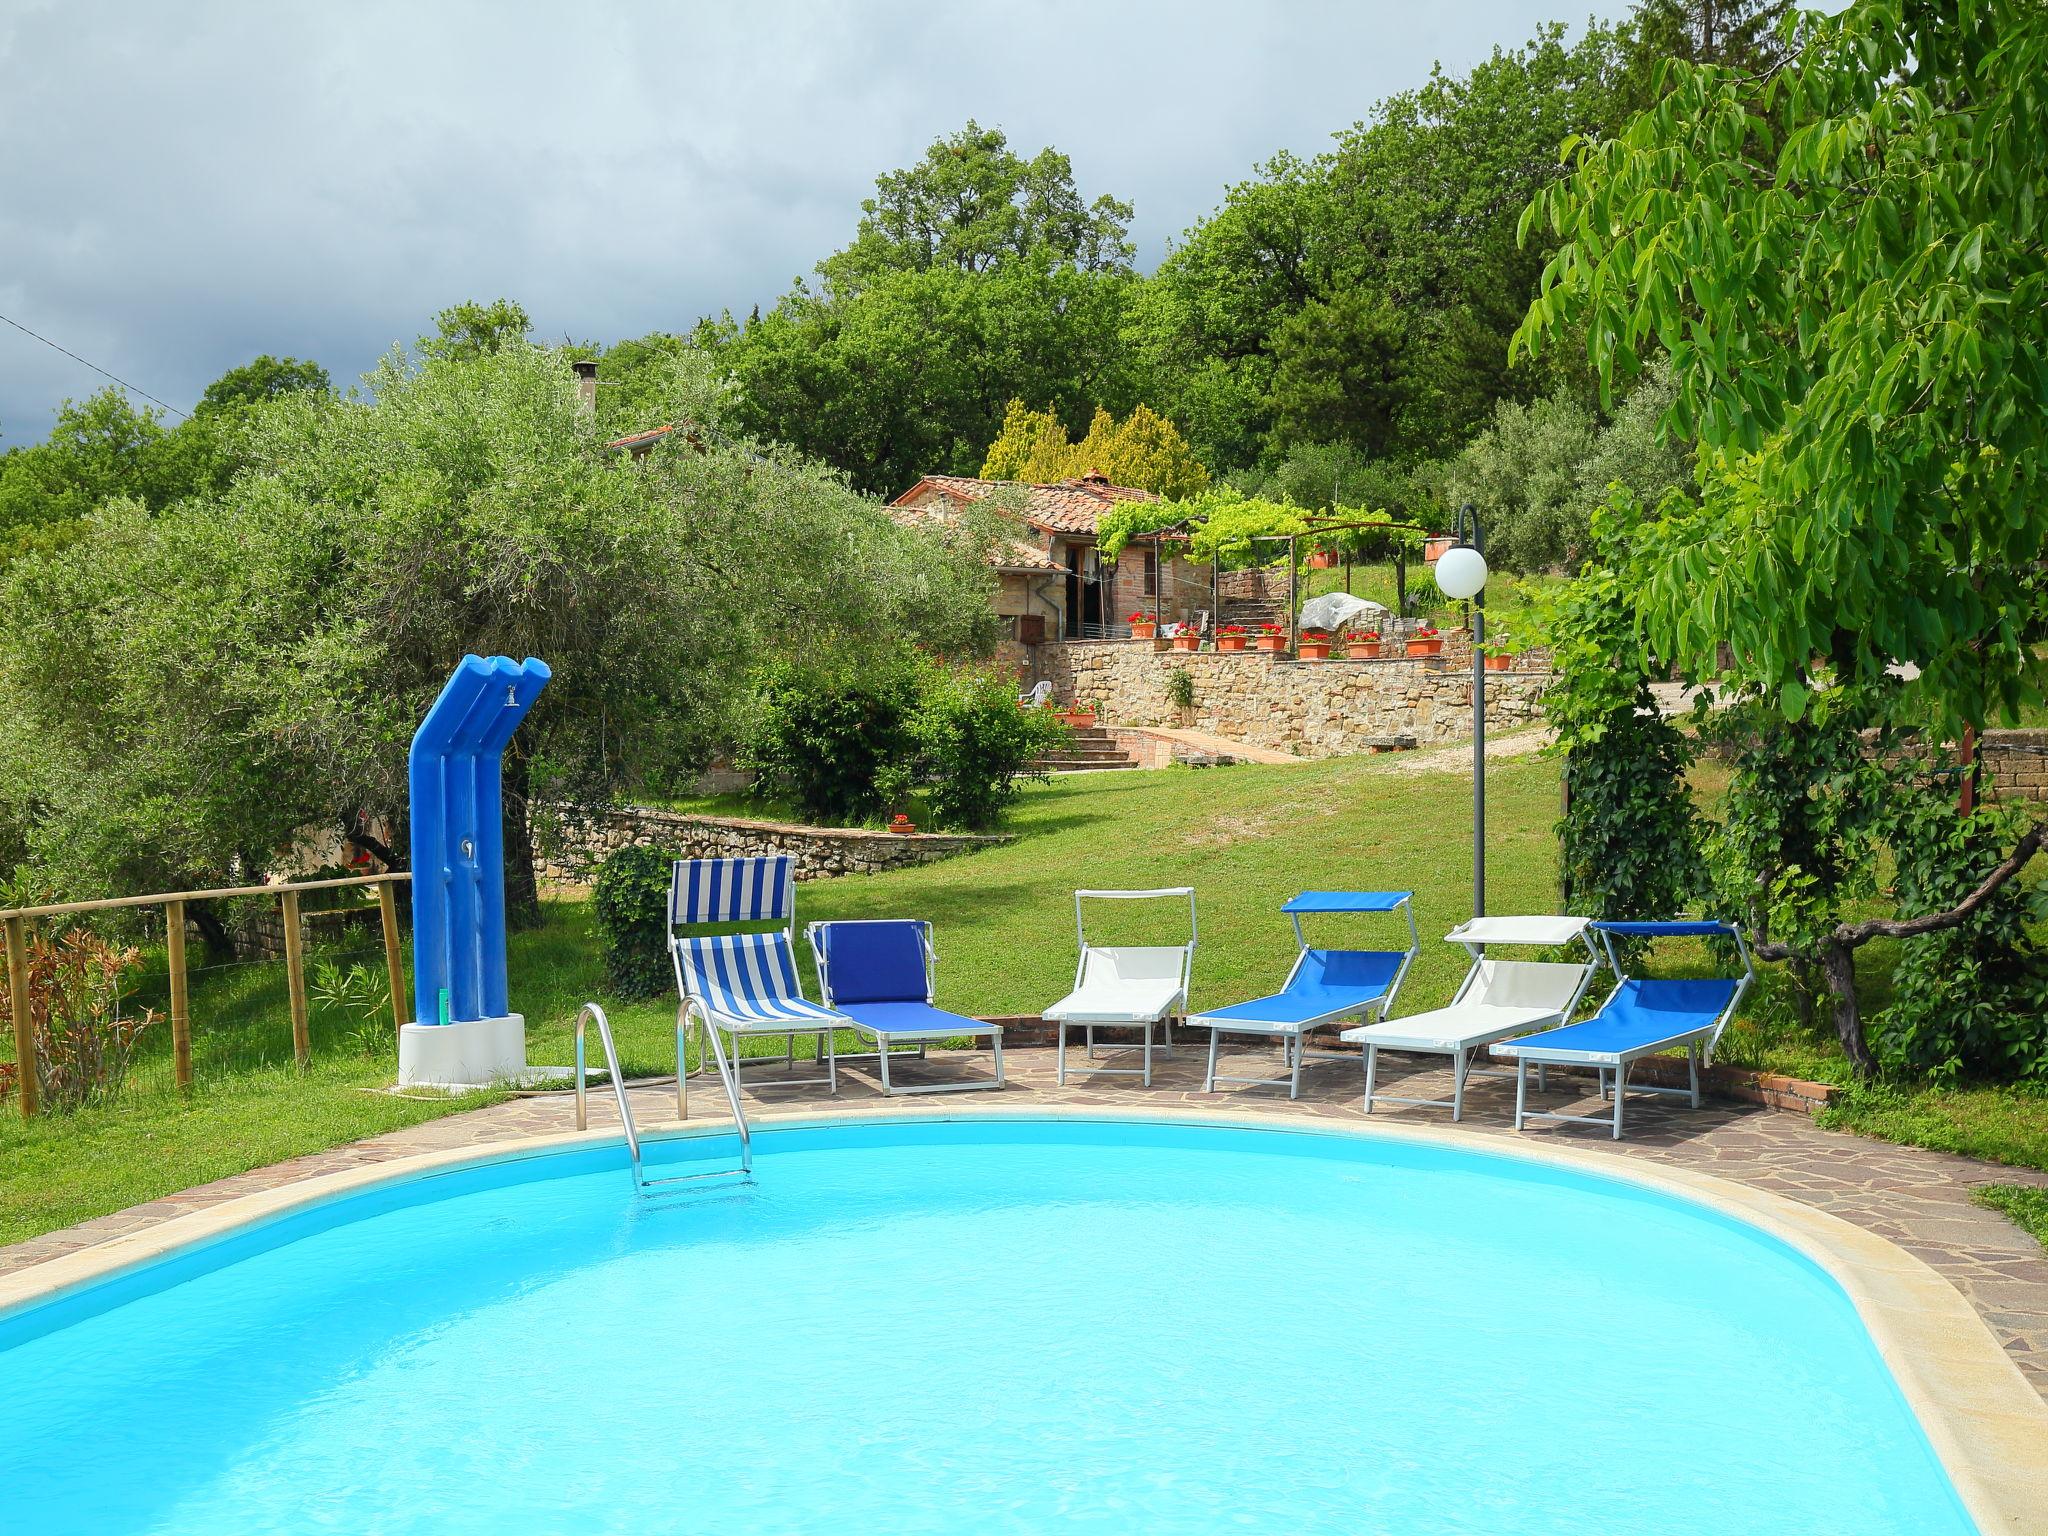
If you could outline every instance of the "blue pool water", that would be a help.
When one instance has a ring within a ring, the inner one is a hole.
[[[617,1153],[584,1151],[424,1180],[332,1205],[85,1298],[0,1323],[0,1530],[27,1533],[350,1533],[766,1532],[1525,1533],[1958,1533],[1972,1528],[1849,1303],[1825,1273],[1756,1230],[1638,1188],[1498,1157],[1354,1138],[1150,1124],[973,1121],[761,1133],[754,1186],[722,1196],[636,1201]]]

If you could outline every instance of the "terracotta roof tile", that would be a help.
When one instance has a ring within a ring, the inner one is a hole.
[[[1157,501],[1155,493],[1135,488],[1111,485],[1101,477],[1093,475],[1050,484],[991,481],[961,476],[927,475],[891,504],[901,506],[929,487],[960,503],[987,499],[1001,489],[1021,484],[1026,493],[1024,520],[1042,531],[1092,536],[1097,532],[1101,514],[1121,501]]]

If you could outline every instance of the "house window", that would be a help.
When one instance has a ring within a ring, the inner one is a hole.
[[[1143,554],[1143,594],[1148,597],[1158,595],[1158,562],[1157,551],[1147,549]]]

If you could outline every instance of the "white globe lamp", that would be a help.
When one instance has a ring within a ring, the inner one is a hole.
[[[1460,544],[1444,552],[1437,561],[1435,575],[1437,586],[1447,598],[1459,601],[1473,598],[1484,588],[1488,574],[1487,562],[1479,550],[1469,545]]]

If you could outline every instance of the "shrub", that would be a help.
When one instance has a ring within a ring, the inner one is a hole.
[[[1950,1081],[1965,1077],[2048,1079],[2048,953],[2031,934],[2048,918],[2048,891],[2011,880],[1959,927],[1902,941],[1894,974],[1891,1003],[1872,1022],[1873,1047],[1883,1070],[1892,1075]],[[1901,789],[1886,829],[1897,867],[1895,890],[1900,918],[1950,909],[1970,893],[2003,858],[2027,824],[2021,807],[1983,805],[1967,818],[1958,815],[1952,775]]]
[[[323,1015],[335,1015],[343,1021],[356,1048],[364,1055],[374,1057],[392,1054],[396,1048],[396,1033],[390,1023],[390,995],[388,978],[367,964],[356,962],[344,968],[336,959],[324,958],[316,961],[308,988],[311,1003]]]
[[[667,902],[675,854],[650,846],[630,846],[617,851],[604,861],[593,883],[592,912],[609,988],[624,998],[657,996],[672,980],[667,950]]]
[[[1195,685],[1191,674],[1185,667],[1172,669],[1168,674],[1164,685],[1167,702],[1183,715],[1194,708],[1196,700]],[[1228,630],[1235,626],[1224,626]]]
[[[942,826],[978,829],[992,825],[1004,807],[1017,798],[1020,779],[1045,777],[1026,770],[1031,759],[1064,743],[1067,729],[1046,711],[1019,707],[1011,680],[985,668],[948,672],[934,669],[927,677],[911,728],[935,821]]]
[[[121,1009],[126,990],[122,980],[142,964],[137,949],[118,946],[87,929],[76,929],[56,940],[37,935],[28,945],[28,1009],[37,1059],[37,1082],[42,1106],[49,1111],[70,1111],[117,1093],[125,1080],[138,1038],[158,1020],[153,1010],[127,1015]],[[13,998],[0,986],[0,1017],[12,1012]]]
[[[833,825],[871,819],[886,809],[888,767],[910,761],[914,744],[911,723],[921,692],[923,664],[906,652],[857,662],[784,659],[770,665],[758,677],[755,718],[740,760],[757,773],[757,790],[790,799],[807,818]]]

